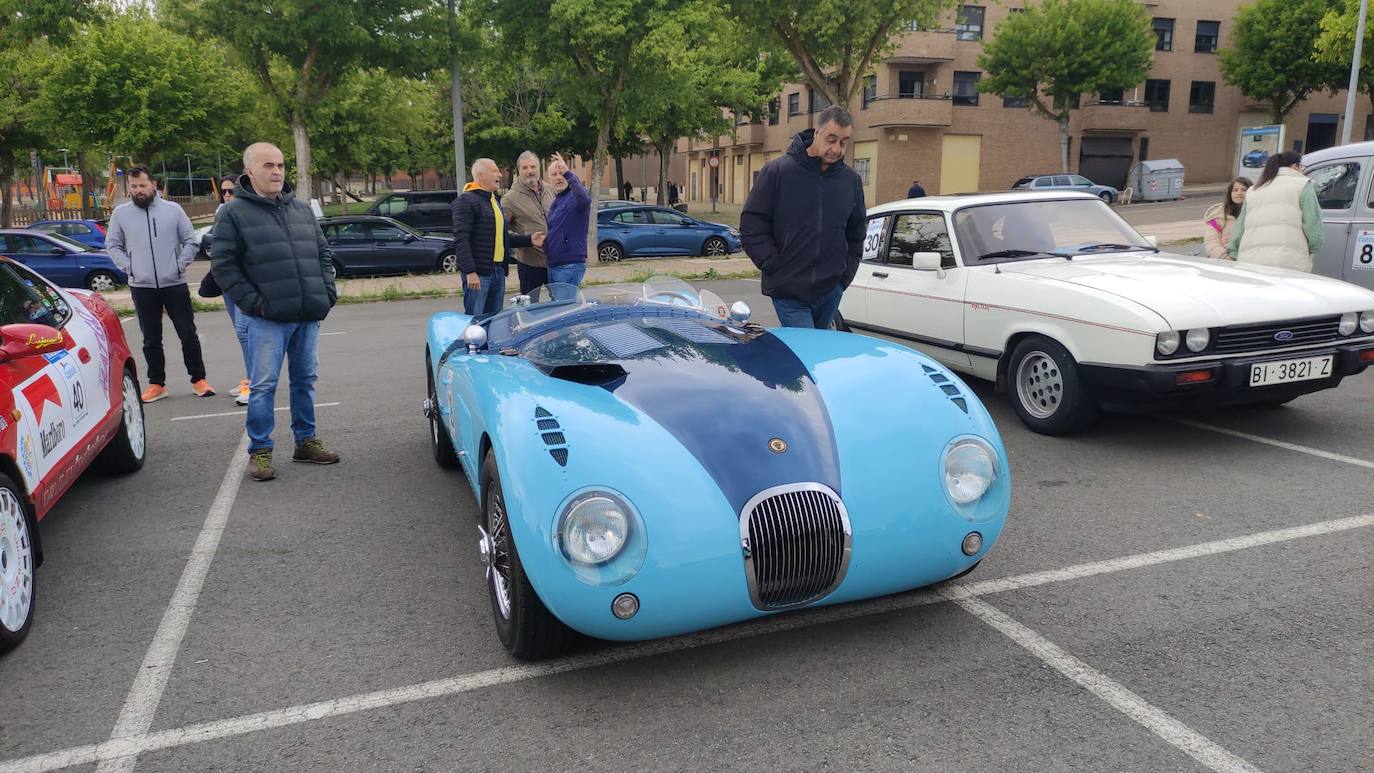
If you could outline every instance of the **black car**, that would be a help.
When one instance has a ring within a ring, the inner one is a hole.
[[[457,267],[452,238],[448,236],[429,236],[391,218],[362,215],[326,218],[318,221],[332,249],[338,276],[348,276],[435,272],[456,273]]]
[[[421,232],[452,232],[451,205],[458,195],[457,190],[439,190],[435,191],[409,191],[392,193],[378,200],[367,210],[366,214],[391,218]]]

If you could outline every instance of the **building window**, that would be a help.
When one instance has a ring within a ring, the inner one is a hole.
[[[1195,53],[1214,53],[1218,50],[1220,21],[1198,21],[1195,42]]]
[[[1139,160],[1143,162],[1149,159],[1149,147],[1150,141],[1148,137],[1141,137],[1139,144]]]
[[[1215,97],[1215,82],[1205,81],[1192,81],[1190,90],[1189,113],[1213,113]]]
[[[1003,107],[1010,108],[1023,108],[1028,107],[1029,101],[1028,96],[1003,95]]]
[[[1067,108],[1071,110],[1080,108],[1081,99],[1081,95],[1076,93],[1066,98],[1056,96],[1053,102],[1055,109],[1063,108],[1067,103]]]
[[[768,107],[768,125],[776,125],[779,123],[780,103],[780,98],[774,98],[770,100]]]
[[[861,179],[861,184],[866,187],[870,185],[871,158],[856,158],[854,162],[854,169]]]
[[[800,114],[800,93],[795,92],[788,94],[788,114],[789,118]]]
[[[1175,20],[1171,18],[1153,18],[1153,29],[1156,35],[1156,41],[1155,50],[1160,51],[1172,51],[1174,26]]]
[[[862,101],[862,108],[866,109],[872,101],[876,100],[877,95],[876,76],[870,75],[865,77]]]
[[[1152,112],[1167,112],[1169,108],[1170,88],[1170,80],[1146,80],[1144,101]]]
[[[898,76],[898,93],[900,97],[911,98],[923,96],[923,73],[918,71],[899,71]]]
[[[1119,105],[1124,103],[1124,89],[1109,89],[1099,92],[1099,104]]]
[[[977,87],[980,76],[980,72],[971,72],[955,71],[954,76],[954,84],[953,105],[968,105],[975,106],[979,104],[979,97]]]
[[[985,14],[984,6],[968,5],[961,5],[958,12],[956,22],[956,35],[958,40],[969,41],[982,40]]]
[[[820,112],[831,105],[823,94],[817,93],[813,87],[808,87],[808,98],[809,112],[814,114]]]

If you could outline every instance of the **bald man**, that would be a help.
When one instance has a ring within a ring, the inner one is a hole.
[[[493,314],[502,308],[509,262],[508,255],[512,247],[543,247],[544,233],[514,234],[510,232],[496,195],[500,180],[500,171],[492,159],[480,158],[471,166],[472,182],[467,184],[451,206],[454,229],[455,253],[459,268],[464,278],[463,301],[465,313],[473,316]]]
[[[250,459],[248,475],[254,481],[272,480],[276,475],[272,464],[275,393],[284,360],[289,364],[291,428],[296,444],[291,461],[319,464],[335,464],[340,458],[316,438],[314,403],[318,366],[317,345],[320,324],[337,300],[331,250],[308,204],[295,199],[285,182],[286,168],[281,150],[268,143],[255,143],[244,150],[244,174],[239,178],[233,199],[222,206],[216,216],[211,249],[213,275],[226,297],[240,312],[235,323],[246,333],[251,384],[246,420]]]

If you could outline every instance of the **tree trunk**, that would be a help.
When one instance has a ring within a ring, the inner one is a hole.
[[[1060,139],[1060,146],[1061,164],[1062,172],[1067,175],[1070,171],[1069,146],[1069,126],[1070,114],[1067,108],[1060,115],[1058,119]]]
[[[614,158],[616,186],[616,196],[613,198],[621,198],[624,194],[625,184],[623,160],[619,155]]]
[[[15,170],[15,159],[13,149],[6,147],[0,150],[0,227],[7,228],[12,227],[12,192],[11,187],[14,180]]]
[[[659,156],[659,164],[656,201],[659,206],[669,206],[667,187],[667,176],[669,169],[669,153],[673,140],[669,139],[654,143]]]
[[[90,175],[85,162],[85,152],[77,152],[78,172],[82,180],[80,188],[82,218],[87,219],[99,219],[93,214],[90,201],[91,195]]]
[[[588,186],[591,199],[588,221],[588,237],[587,241],[588,265],[597,265],[597,221],[598,203],[600,199],[601,183],[608,154],[608,150],[612,109],[607,109],[601,118],[592,165],[591,180]]]
[[[309,135],[299,108],[295,108],[290,118],[295,150],[296,176],[295,197],[304,202],[308,203],[312,196],[311,160]]]

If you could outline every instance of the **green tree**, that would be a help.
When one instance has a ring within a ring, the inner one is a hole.
[[[1143,81],[1152,58],[1155,40],[1148,11],[1132,0],[1046,0],[1004,20],[977,60],[987,75],[977,84],[980,92],[1027,98],[1028,110],[1059,125],[1062,171],[1069,172],[1069,112],[1080,94],[1134,86]]]
[[[1315,44],[1318,61],[1347,73],[1354,54],[1354,43],[1357,30],[1360,0],[1345,0],[1343,6],[1328,10],[1321,21],[1321,31]],[[1359,89],[1369,97],[1374,108],[1374,80],[1369,76],[1374,73],[1374,18],[1368,18],[1366,25],[1359,68],[1360,76]],[[1364,134],[1365,140],[1374,139],[1374,127],[1367,123]],[[1336,85],[1348,85],[1348,80],[1338,80]]]
[[[421,75],[436,65],[442,56],[440,25],[445,23],[435,3],[426,0],[163,0],[162,8],[188,29],[222,37],[247,63],[291,128],[295,148],[297,196],[307,199],[311,196],[311,142],[307,118],[311,107],[327,97],[340,78],[364,67],[386,68],[398,75]]]
[[[1221,71],[1225,81],[1237,87],[1248,97],[1269,103],[1272,123],[1282,123],[1287,115],[1314,91],[1339,88],[1341,68],[1316,59],[1317,39],[1322,34],[1322,19],[1340,0],[1258,0],[1238,10],[1233,24],[1232,45],[1220,52]]]
[[[430,86],[412,79],[396,77],[384,70],[370,69],[356,72],[342,78],[327,98],[312,107],[307,119],[317,128],[312,139],[313,166],[317,173],[329,179],[338,190],[345,191],[343,203],[347,212],[346,182],[351,172],[376,170],[384,161],[398,159],[405,152],[407,143],[423,130],[423,122],[432,115],[434,95]]]
[[[832,104],[849,106],[863,89],[864,80],[884,54],[896,46],[902,28],[931,28],[943,13],[955,5],[957,0],[812,0],[803,4],[787,0],[730,0],[731,11],[744,29],[762,31],[772,35],[791,56],[807,83]]]

